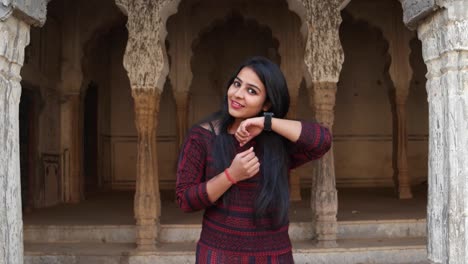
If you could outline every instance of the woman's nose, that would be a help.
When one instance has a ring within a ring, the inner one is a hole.
[[[234,95],[235,95],[235,97],[239,98],[243,98],[244,94],[244,93],[243,89],[244,90],[242,87],[238,89],[237,90]]]

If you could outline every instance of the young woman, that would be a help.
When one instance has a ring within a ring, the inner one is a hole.
[[[331,136],[328,130],[316,123],[295,121],[285,119],[289,106],[289,95],[285,78],[277,65],[262,57],[253,57],[242,64],[229,81],[227,93],[220,111],[190,130],[181,151],[178,164],[176,192],[179,205],[185,213],[205,209],[200,239],[197,246],[196,263],[293,263],[291,244],[288,233],[289,223],[288,219],[289,197],[288,171],[314,159],[318,159],[328,151],[331,145]]]

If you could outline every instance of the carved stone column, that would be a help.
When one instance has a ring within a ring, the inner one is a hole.
[[[311,206],[314,212],[315,216],[316,225],[315,229],[318,242],[325,246],[333,246],[336,244],[337,224],[337,218],[338,202],[336,186],[333,147],[324,156],[316,162],[316,174],[313,175],[312,186]],[[336,83],[330,82],[313,82],[313,91],[311,104],[314,105],[317,121],[331,130],[334,122],[334,110],[337,87]]]
[[[178,140],[178,144],[180,147],[183,143],[186,133],[188,129],[188,110],[189,96],[189,92],[185,91],[174,91],[174,93],[177,109],[177,118]]]
[[[290,181],[289,179],[290,187],[290,200],[293,201],[301,201],[301,195],[300,176],[295,169],[290,172]],[[288,118],[294,119],[297,118],[297,99],[298,93],[291,93],[291,100],[290,109],[288,113]]]
[[[408,1],[403,1],[405,23],[409,26],[417,26],[419,38],[422,42],[423,58],[427,66],[427,82],[426,87],[428,95],[429,113],[429,131],[428,212],[427,217],[428,243],[427,248],[429,260],[433,263],[456,264],[467,263],[468,254],[468,123],[468,6],[464,0],[442,1]]]
[[[21,196],[20,176],[19,139],[19,105],[21,94],[21,87],[20,83],[21,79],[20,72],[24,59],[24,51],[25,47],[29,42],[29,25],[22,21],[14,17],[10,17],[5,20],[0,22],[0,98],[0,263],[23,263],[23,230]]]
[[[285,77],[289,79],[288,85],[290,92],[290,108],[288,114],[288,118],[294,119],[297,118],[297,111],[298,93],[300,85],[300,78],[292,78],[294,76],[290,76],[291,78]],[[301,201],[301,195],[300,176],[295,169],[290,172],[290,201]]]
[[[135,121],[138,133],[138,148],[137,165],[136,188],[134,209],[137,226],[136,242],[138,251],[151,251],[155,249],[157,239],[159,235],[159,222],[161,203],[160,199],[158,170],[156,133],[160,98],[168,72],[168,65],[164,42],[166,33],[165,22],[170,15],[176,12],[177,0],[156,1],[140,0],[129,1],[125,0],[116,0],[116,4],[127,16],[128,41],[124,58],[124,66],[128,74],[135,104]]]
[[[62,41],[61,46],[61,80],[60,84],[61,98],[61,149],[64,161],[62,170],[64,182],[62,191],[63,195],[63,201],[66,203],[79,203],[84,197],[84,181],[82,173],[82,169],[83,147],[82,143],[83,139],[82,120],[82,108],[80,95],[83,78],[82,66],[81,62],[83,52],[80,35],[80,23],[78,3],[76,1],[72,1],[64,7],[64,19],[61,28],[63,33],[61,36]]]
[[[137,222],[137,232],[136,237],[138,249],[143,250],[154,250],[159,223],[154,222],[159,217],[160,207],[159,194],[157,197],[155,188],[158,187],[157,180],[157,165],[153,162],[156,160],[154,156],[156,148],[155,134],[156,128],[156,119],[159,108],[160,92],[148,89],[149,90],[133,88],[132,93],[135,104],[135,122],[138,133],[137,177],[136,190],[134,204],[134,211]]]
[[[326,1],[302,0],[306,15],[305,20],[308,31],[305,53],[305,62],[308,72],[306,79],[312,95],[311,105],[315,108],[316,120],[325,125],[331,130],[333,123],[336,87],[344,58],[343,51],[339,38],[339,27],[341,23],[341,16],[339,8],[341,1],[336,0]],[[337,193],[335,181],[335,172],[333,150],[333,146],[330,151],[321,159],[317,163],[316,175],[314,175],[311,199],[311,203],[315,221],[316,238],[319,245],[328,246],[336,246],[337,222],[336,218],[338,205]]]
[[[412,198],[410,179],[408,172],[407,155],[407,145],[408,139],[406,125],[406,100],[408,96],[408,90],[400,89],[402,90],[395,90],[395,104],[396,130],[397,134],[393,137],[396,141],[394,145],[396,146],[396,156],[396,166],[394,174],[397,178],[398,184],[398,193],[400,199],[408,199]],[[395,134],[395,128],[394,131]]]
[[[397,184],[399,199],[408,199],[412,198],[410,177],[408,172],[407,153],[407,144],[408,140],[406,128],[406,102],[408,95],[413,72],[410,63],[410,42],[414,34],[405,28],[401,20],[402,14],[393,14],[391,23],[387,23],[386,26],[382,26],[384,34],[389,41],[389,53],[391,57],[391,62],[389,72],[391,78],[394,86],[394,117],[395,119],[393,133],[397,133],[393,136],[394,144],[394,168],[394,177]]]
[[[81,119],[81,102],[80,95],[71,93],[63,96],[62,98],[63,102],[61,106],[61,141],[65,163],[64,166],[63,201],[66,203],[79,203],[83,197],[83,182],[81,170],[82,170],[82,133],[80,117]]]

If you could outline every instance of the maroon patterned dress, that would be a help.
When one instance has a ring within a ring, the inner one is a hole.
[[[210,264],[219,263],[257,263],[294,263],[292,255],[292,248],[288,233],[288,224],[272,229],[273,218],[270,213],[263,218],[254,222],[254,203],[260,176],[258,175],[232,186],[230,191],[229,200],[224,205],[222,197],[212,204],[209,200],[206,189],[207,181],[221,172],[216,170],[213,164],[212,149],[212,143],[215,136],[214,133],[200,126],[195,126],[190,131],[181,150],[177,172],[176,194],[179,205],[183,211],[190,212],[205,209],[200,238],[197,245],[196,254],[196,263]],[[296,143],[291,143],[290,165],[291,169],[322,156],[328,151],[331,145],[331,135],[327,129],[315,123],[303,122],[300,137]],[[254,139],[242,147],[237,147],[237,153],[245,150],[256,144]],[[232,140],[237,142],[233,135]]]

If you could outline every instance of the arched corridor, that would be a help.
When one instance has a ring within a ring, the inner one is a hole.
[[[466,196],[466,134],[465,35],[463,29],[468,22],[463,1],[411,5],[416,1],[356,1],[236,0],[219,2],[214,0],[168,0],[149,4],[145,1],[109,0],[90,3],[86,1],[39,0],[29,5],[12,0],[2,21],[3,64],[0,79],[0,145],[5,146],[0,153],[0,233],[6,248],[0,251],[0,262],[28,263],[65,262],[79,256],[98,262],[122,263],[172,261],[190,262],[200,230],[201,212],[186,216],[176,206],[174,200],[175,171],[179,148],[188,129],[217,108],[225,90],[225,82],[232,69],[248,55],[263,55],[277,62],[285,74],[291,94],[291,109],[288,118],[316,120],[334,131],[333,148],[321,159],[292,172],[290,178],[291,199],[290,230],[296,262],[303,263],[322,257],[329,263],[361,263],[370,260],[380,264],[392,258],[399,263],[431,261],[435,263],[462,263],[466,259],[463,215]],[[60,246],[51,251],[49,242]]]

